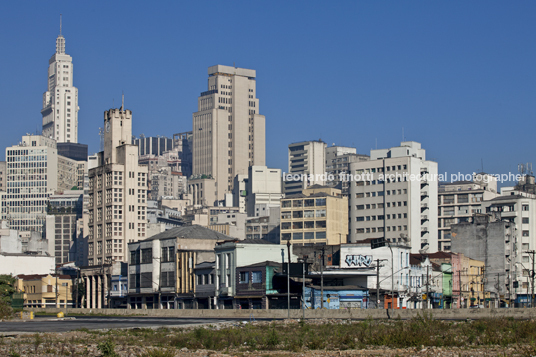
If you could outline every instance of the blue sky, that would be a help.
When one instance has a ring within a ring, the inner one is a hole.
[[[125,93],[125,105],[133,111],[133,134],[166,135],[191,130],[199,93],[207,89],[207,67],[218,64],[257,69],[257,95],[260,100],[260,113],[266,116],[267,166],[287,169],[287,144],[297,141],[323,139],[326,143],[357,147],[359,153],[368,153],[370,149],[397,146],[403,138],[421,142],[429,158],[438,162],[440,171],[469,173],[480,170],[482,161],[485,171],[498,174],[517,171],[517,163],[533,162],[536,94],[536,2],[458,1],[230,1],[163,2],[131,1],[3,1],[0,17],[0,38],[2,58],[0,69],[1,122],[0,141],[2,148],[17,143],[23,134],[40,130],[42,94],[46,89],[48,60],[55,51],[55,40],[59,32],[59,14],[63,13],[63,34],[66,39],[66,52],[73,57],[75,86],[79,89],[79,142],[88,144],[91,153],[99,150],[98,127],[102,126],[104,110],[120,106],[121,92]]]

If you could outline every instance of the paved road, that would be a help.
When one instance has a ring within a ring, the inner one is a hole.
[[[131,317],[133,316],[117,317],[85,316],[76,316],[75,319],[62,320],[58,321],[52,316],[38,316],[33,320],[0,322],[0,335],[9,335],[10,333],[27,332],[33,333],[40,332],[63,332],[70,331],[82,328],[93,329],[127,328],[172,327],[178,327],[196,324],[212,324],[224,322],[238,322],[245,319],[226,319],[204,318],[176,318],[154,317]]]

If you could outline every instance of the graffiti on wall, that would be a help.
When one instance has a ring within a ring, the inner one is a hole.
[[[346,255],[346,257],[345,261],[348,266],[365,267],[369,267],[371,264],[373,260],[371,255]]]

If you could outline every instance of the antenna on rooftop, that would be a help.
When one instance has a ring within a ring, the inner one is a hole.
[[[122,106],[121,107],[123,111],[125,110],[124,103],[124,91],[122,91]]]
[[[60,37],[62,34],[62,14],[60,14]]]
[[[99,127],[100,144],[100,151],[104,151],[104,131],[102,127]]]
[[[532,163],[526,163],[524,164],[518,164],[518,170],[521,175],[533,175],[532,167]]]

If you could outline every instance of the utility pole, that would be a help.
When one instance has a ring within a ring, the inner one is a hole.
[[[376,259],[377,265],[376,263],[377,271],[377,285],[376,293],[377,301],[377,307],[379,310],[380,306],[380,266],[380,262],[388,260],[386,259]]]
[[[302,308],[303,320],[305,320],[305,294],[304,296],[305,290],[305,276],[306,264],[306,260],[304,257],[302,263],[303,267],[303,271],[302,294]],[[312,292],[312,289],[311,290]]]
[[[380,306],[380,294],[379,296],[380,288],[380,280],[379,282],[380,274],[379,276],[380,270],[380,259],[376,259],[377,265],[377,286],[376,292],[377,302],[377,307],[379,310]]]
[[[536,251],[534,250],[529,250],[531,251],[527,251],[527,252],[531,258],[532,262],[532,269],[530,274],[531,278],[531,296],[530,303],[531,309],[533,306],[534,293],[535,273],[535,255]]]
[[[384,261],[388,259],[376,259],[377,265],[377,293],[376,291],[377,299],[377,308],[380,308],[380,294],[379,296],[380,286],[379,275],[380,261]],[[385,236],[381,238],[371,239],[371,250],[377,248],[384,247],[386,244]],[[391,251],[391,265],[392,271],[393,273],[393,256],[391,247],[389,244],[389,247]],[[393,283],[392,281],[392,285],[391,296],[393,293]],[[391,308],[393,304],[393,300],[391,300]],[[392,274],[391,279],[393,279],[393,274]]]
[[[461,273],[461,268],[459,271],[459,296],[460,294],[459,303],[459,308],[463,307],[462,306],[462,297],[463,299],[462,290]]]
[[[322,249],[321,258],[321,263],[320,267],[321,271],[321,309],[325,308],[324,307],[323,300],[324,300],[324,296],[323,291],[324,293],[323,285],[324,287],[323,274],[324,256],[325,252],[325,248],[323,245]]]
[[[78,292],[79,276],[80,272],[79,268],[77,268],[76,272],[75,289],[74,293],[75,291],[74,303],[72,307],[77,308],[78,308]]]
[[[429,305],[429,298],[430,300],[429,291],[429,264],[427,264],[426,269],[426,300],[424,304],[423,302],[423,309],[427,309]]]
[[[59,299],[58,282],[58,275],[57,264],[55,269],[56,281],[56,299],[56,308],[59,308]]]
[[[394,307],[394,258],[392,248],[390,243],[387,243],[391,253],[391,311],[393,311]]]
[[[287,266],[287,305],[288,315],[288,319],[290,319],[290,244],[291,244],[289,239],[287,242],[288,259]]]

